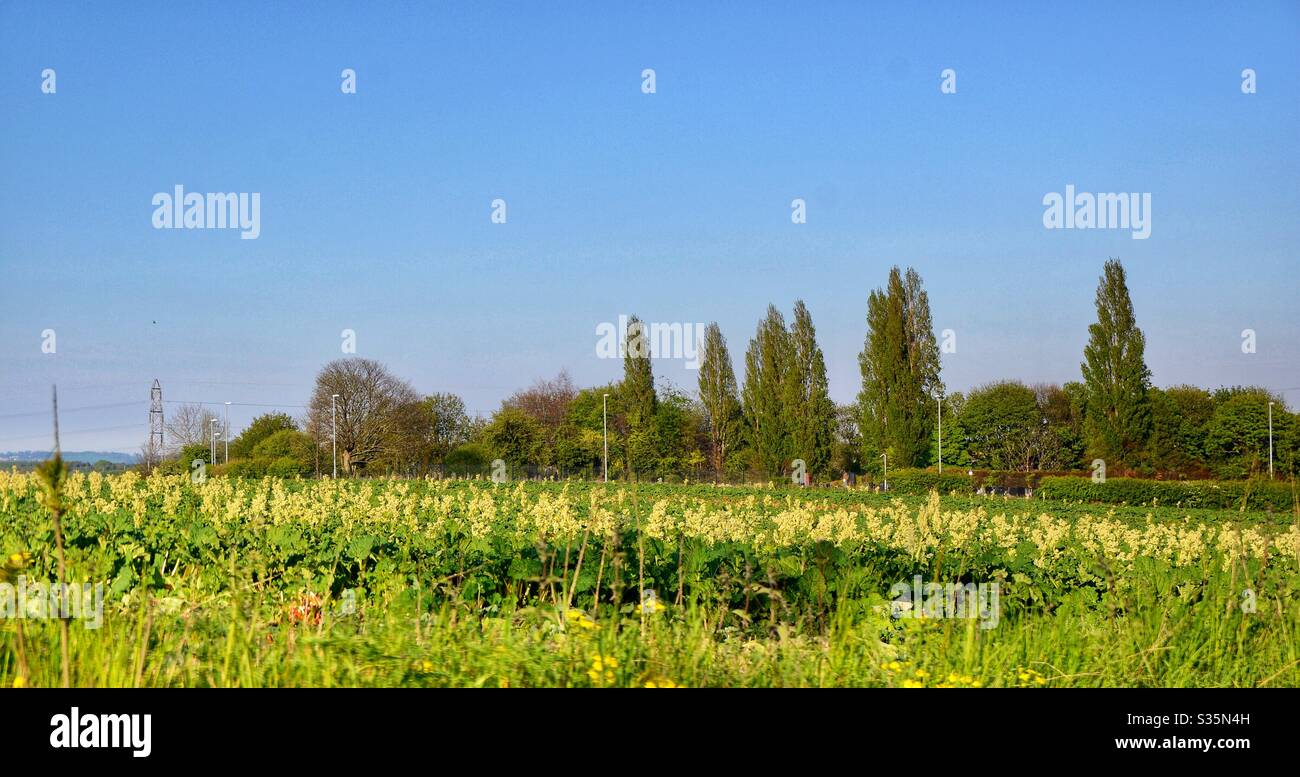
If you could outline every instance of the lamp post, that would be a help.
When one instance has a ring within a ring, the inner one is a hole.
[[[225,401],[225,416],[223,424],[224,458],[227,464],[229,460],[229,418],[228,420],[229,413],[230,401]]]
[[[607,422],[607,401],[609,394],[604,392],[602,402],[602,419],[604,446],[603,465],[603,476],[604,482],[608,483],[608,445]]]
[[[210,462],[212,465],[216,465],[215,456],[215,444],[217,437],[217,433],[215,429],[215,425],[218,420],[214,417],[209,418],[209,431],[211,435],[210,452]]]
[[[1271,480],[1273,477],[1273,436],[1272,409],[1275,403],[1271,400],[1268,404],[1268,421],[1269,443],[1269,474]]]
[[[887,468],[887,453],[882,453],[881,456],[884,461],[883,469],[884,479],[883,487],[883,491],[888,491]]]
[[[336,413],[336,400],[340,394],[332,394],[331,399],[332,433],[332,447],[333,479],[337,479],[337,436]]]

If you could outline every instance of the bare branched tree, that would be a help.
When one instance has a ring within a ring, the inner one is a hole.
[[[503,402],[503,406],[520,409],[549,430],[557,429],[566,419],[569,407],[579,392],[567,372],[563,369],[553,380],[537,380],[530,388],[516,392]]]
[[[409,384],[391,374],[384,365],[372,360],[354,357],[336,360],[324,366],[318,375],[307,413],[307,431],[325,452],[329,452],[332,436],[332,419],[336,418],[339,462],[343,471],[348,474],[384,459],[399,461],[404,454],[410,419],[417,415],[410,410],[421,400]],[[332,398],[336,394],[333,407],[336,416],[332,416]]]
[[[161,461],[163,457],[163,453],[159,448],[154,438],[151,436],[147,442],[141,444],[139,455],[140,464],[146,473],[151,472]]]
[[[185,445],[198,444],[207,445],[211,439],[211,429],[221,429],[221,423],[215,414],[200,404],[182,404],[168,414],[165,430],[165,455],[176,455]],[[210,423],[217,420],[215,427]]]

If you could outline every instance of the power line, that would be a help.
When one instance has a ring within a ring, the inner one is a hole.
[[[145,425],[142,423],[89,429],[69,430],[62,430],[62,434],[65,438],[69,435],[84,434],[131,429],[139,429]],[[16,440],[43,438],[49,433],[40,433],[38,434],[0,438],[0,442],[4,442]]]
[[[258,407],[281,408],[308,408],[309,406],[305,405],[286,403],[259,403],[237,402],[229,402],[233,406]],[[166,403],[181,404],[210,405],[216,405],[220,406],[228,403],[221,401],[178,400],[177,400],[162,400]]]
[[[67,413],[88,410],[98,410],[131,406],[142,404],[145,400],[136,400],[134,401],[94,405],[81,406],[61,409],[61,413]],[[0,419],[40,416],[48,415],[49,411],[41,410],[43,411],[37,411],[14,413],[0,415]]]
[[[179,380],[174,382],[183,385],[189,384],[200,385],[252,386],[263,387],[298,387],[302,384],[292,383],[269,383],[247,382],[214,381],[192,380]]]

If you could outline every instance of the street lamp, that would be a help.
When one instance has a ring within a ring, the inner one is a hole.
[[[1271,401],[1268,404],[1268,420],[1269,442],[1269,474],[1271,480],[1273,477],[1273,436],[1272,409],[1275,402]]]
[[[217,437],[217,433],[215,429],[215,425],[218,420],[214,417],[209,418],[209,430],[212,436],[212,440],[210,444],[210,462],[213,466],[216,464],[215,457],[215,444]]]
[[[609,394],[604,392],[602,402],[602,419],[604,446],[603,467],[603,474],[604,482],[608,483],[608,445],[607,422],[607,401]]]
[[[332,431],[332,445],[333,479],[337,479],[337,436],[336,413],[336,399],[341,395],[337,394],[332,394],[331,399]]]
[[[884,461],[884,471],[883,469],[884,476],[883,491],[888,491],[887,468],[887,453],[882,453],[881,456]]]
[[[225,417],[223,425],[224,454],[225,462],[228,463],[229,459],[229,418],[228,420],[229,413],[230,401],[225,401]]]

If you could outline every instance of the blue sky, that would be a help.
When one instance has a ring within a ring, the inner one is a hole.
[[[809,304],[827,360],[833,398],[846,403],[857,395],[866,298],[894,264],[918,268],[929,292],[936,328],[956,331],[957,352],[943,356],[944,380],[951,392],[1000,378],[1061,382],[1077,379],[1097,279],[1108,256],[1123,259],[1156,384],[1267,385],[1300,405],[1300,44],[1300,4],[1258,2],[1235,8],[1196,3],[1033,4],[723,3],[114,4],[101,6],[0,1],[0,450],[48,447],[48,385],[60,384],[65,449],[135,450],[147,437],[148,386],[159,377],[168,400],[234,401],[233,428],[275,404],[299,413],[318,367],[340,354],[340,330],[355,329],[358,354],[383,361],[423,392],[454,391],[484,414],[514,390],[566,368],[582,386],[617,379],[622,364],[596,357],[596,326],[632,312],[651,322],[720,322],[737,364],[769,301],[788,312],[798,297]],[[192,192],[260,192],[261,237],[247,241],[231,230],[153,230],[151,197],[180,184]],[[1084,192],[1151,192],[1152,236],[1134,241],[1126,230],[1045,230],[1042,197],[1069,184]],[[693,391],[696,374],[677,361],[656,362],[658,376]],[[791,199],[807,201],[807,224],[791,224]],[[490,223],[493,199],[507,200],[508,223]],[[357,94],[340,92],[342,69],[357,71]],[[943,69],[957,71],[957,94],[940,93]],[[1241,93],[1242,69],[1257,71],[1257,94]],[[1257,331],[1258,352],[1241,353],[1241,330]],[[41,93],[42,69],[56,70],[57,93]],[[56,330],[57,353],[41,353],[42,330]],[[656,94],[642,94],[642,69],[656,70]]]

